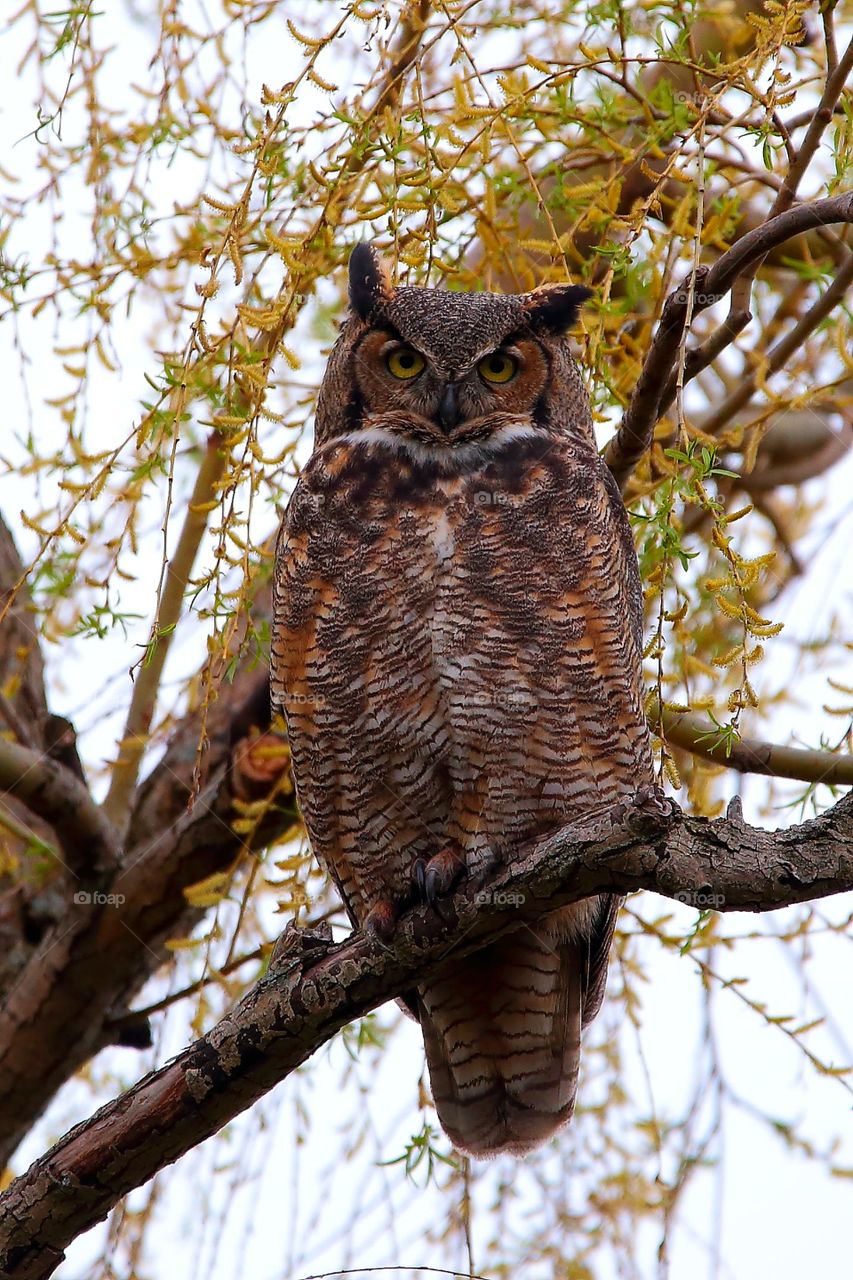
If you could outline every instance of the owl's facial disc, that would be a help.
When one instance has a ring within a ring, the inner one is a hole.
[[[404,433],[409,420],[420,437],[426,427],[451,440],[472,426],[481,434],[488,434],[490,418],[496,427],[505,424],[508,416],[529,421],[548,378],[548,361],[538,340],[515,334],[496,347],[465,352],[464,363],[453,367],[442,352],[442,359],[406,340],[404,336],[379,327],[366,333],[358,345],[355,355],[356,376],[365,411],[365,426],[381,416],[386,427],[388,415],[395,415],[394,429]]]

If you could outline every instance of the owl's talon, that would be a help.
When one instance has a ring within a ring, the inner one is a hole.
[[[423,872],[423,896],[430,906],[437,909],[438,899],[449,891],[463,873],[465,868],[463,859],[449,846],[434,856],[425,865]]]
[[[425,899],[428,905],[434,908],[441,893],[440,884],[440,878],[438,872],[431,869],[427,873],[425,879]]]
[[[412,875],[418,900],[424,903],[427,899],[426,876],[427,863],[424,858],[417,858],[413,864]]]

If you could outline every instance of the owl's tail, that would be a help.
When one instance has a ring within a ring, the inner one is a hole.
[[[608,951],[620,900],[604,898],[592,902],[590,916],[565,929],[566,912],[559,912],[534,928],[524,927],[466,959],[419,990],[419,1008],[433,1095],[441,1125],[458,1149],[481,1158],[505,1152],[524,1155],[545,1141],[572,1116],[577,1088],[582,1027],[596,1014],[604,992]]]

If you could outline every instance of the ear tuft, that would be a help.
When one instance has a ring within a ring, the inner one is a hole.
[[[592,294],[592,290],[580,285],[545,285],[524,296],[524,306],[532,329],[541,329],[553,334],[563,334],[570,328],[576,319],[581,306]]]
[[[362,319],[369,319],[378,308],[391,301],[394,291],[388,270],[377,251],[368,243],[361,243],[354,248],[349,259],[349,298],[352,309]]]

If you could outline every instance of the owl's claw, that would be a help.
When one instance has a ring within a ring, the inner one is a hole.
[[[447,847],[428,860],[419,859],[414,863],[413,874],[420,899],[438,911],[438,900],[449,891],[464,871],[464,860],[453,848]]]
[[[427,861],[423,858],[419,858],[414,862],[413,869],[413,880],[415,885],[417,897],[421,902],[427,901],[426,878]]]

